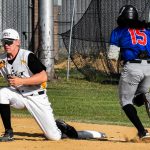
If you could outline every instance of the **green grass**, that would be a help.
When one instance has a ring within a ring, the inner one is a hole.
[[[48,90],[48,95],[50,98],[50,100],[54,109],[54,113],[56,117],[68,120],[83,122],[97,123],[104,124],[112,124],[127,125],[131,125],[131,124],[126,117],[123,111],[121,110],[118,98],[117,87],[117,85],[103,85],[98,83],[94,83],[83,80],[78,80],[70,79],[69,81],[63,80],[50,84]],[[148,126],[148,119],[144,106],[137,110],[140,112],[140,115],[145,125]]]
[[[125,115],[123,111],[121,110],[118,98],[118,89],[117,85],[113,85],[96,83],[90,82],[85,80],[82,75],[75,71],[74,73],[74,71],[70,73],[71,75],[69,80],[67,82],[65,73],[67,72],[58,70],[56,73],[59,79],[49,83],[48,84],[47,92],[50,101],[56,118],[65,119],[63,120],[69,121],[86,122],[104,124],[114,124],[131,126],[132,125]],[[137,108],[138,112],[142,121],[146,127],[149,127],[149,119],[146,113],[144,106]],[[12,109],[12,115],[15,116],[29,116],[30,118],[30,114],[25,110],[18,110]]]

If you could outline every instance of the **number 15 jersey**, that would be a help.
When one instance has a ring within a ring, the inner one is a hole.
[[[148,56],[150,57],[150,30],[148,29],[133,29],[125,27],[117,27],[112,31],[110,39],[110,45],[115,45],[121,48],[120,50],[121,54],[121,59],[125,61],[131,60],[138,59],[138,56],[141,51],[146,51]]]

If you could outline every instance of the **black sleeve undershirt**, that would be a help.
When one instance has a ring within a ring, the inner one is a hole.
[[[32,73],[35,74],[40,72],[44,70],[46,71],[46,68],[40,61],[33,53],[30,53],[28,57],[28,66]]]

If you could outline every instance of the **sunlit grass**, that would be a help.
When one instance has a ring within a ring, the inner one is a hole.
[[[87,122],[93,123],[108,124],[110,124],[131,125],[130,121],[129,121],[120,107],[119,101],[118,98],[118,89],[117,85],[103,84],[98,83],[90,82],[84,79],[84,78],[80,73],[76,72],[71,72],[73,75],[70,76],[69,80],[66,79],[65,72],[64,70],[59,70],[55,73],[57,73],[58,79],[48,83],[47,93],[52,107],[54,112],[55,118],[58,118],[70,121]],[[143,105],[142,107],[138,108],[137,109],[141,119],[144,124],[144,125],[149,126],[149,119],[145,111],[145,109]],[[12,115],[22,117],[26,116],[30,117],[30,114],[26,111],[28,110],[20,110],[12,109]],[[1,87],[5,86],[4,82],[1,79]]]

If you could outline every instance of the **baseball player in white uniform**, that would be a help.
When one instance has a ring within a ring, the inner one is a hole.
[[[35,119],[45,135],[46,138],[52,140],[60,140],[62,136],[62,130],[64,131],[69,129],[69,133],[75,132],[75,135],[71,136],[73,138],[77,136],[77,134],[74,129],[74,128],[64,123],[65,122],[55,121],[52,108],[47,96],[46,91],[46,87],[47,75],[45,66],[40,62],[32,52],[20,48],[20,40],[19,35],[17,31],[13,29],[5,29],[2,34],[2,44],[4,48],[5,53],[0,56],[0,72],[7,82],[9,86],[0,89],[0,110],[1,116],[5,130],[4,136],[0,137],[0,141],[13,141],[13,130],[11,124],[11,119],[10,106],[19,109],[27,108],[27,109]]]
[[[17,109],[21,109],[26,108],[31,114],[35,119],[38,124],[42,130],[46,138],[50,140],[59,140],[64,137],[72,138],[77,139],[96,139],[107,138],[105,133],[89,130],[78,131],[73,127],[61,120],[55,120],[54,117],[52,108],[47,96],[46,91],[46,87],[47,75],[45,66],[41,63],[31,51],[25,50],[20,48],[20,40],[19,35],[17,31],[13,29],[7,29],[3,31],[2,38],[2,43],[5,50],[4,54],[0,55],[0,73],[5,79],[8,83],[8,87],[2,88],[0,90],[0,112],[3,123],[5,130],[4,135],[0,138],[0,142],[14,141],[13,134],[13,130],[11,124],[11,115],[10,106],[11,106]]]

